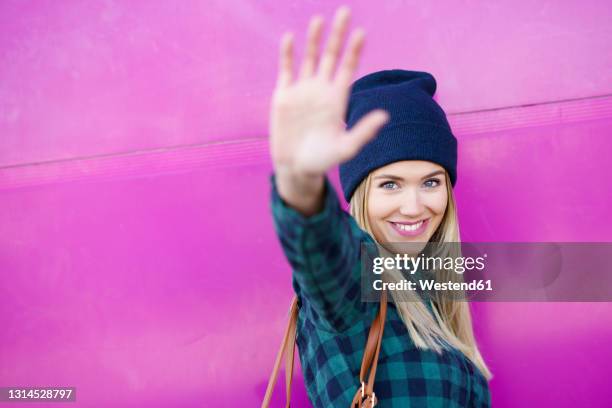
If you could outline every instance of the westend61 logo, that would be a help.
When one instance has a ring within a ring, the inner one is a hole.
[[[589,302],[612,302],[612,261],[612,242],[421,242],[381,243],[368,242],[361,245],[361,300],[367,302],[379,302],[381,291],[391,290],[395,301],[416,301],[429,295],[439,299],[480,301]]]
[[[437,296],[448,296],[460,300],[464,299],[467,293],[492,291],[494,286],[488,274],[488,252],[470,250],[463,248],[461,243],[436,242],[424,243],[413,243],[387,243],[383,245],[369,243],[362,246],[363,267],[362,280],[362,299],[366,298],[371,299],[375,298],[380,291],[387,290],[395,292],[403,292],[408,295],[408,299],[416,299],[408,294],[415,293],[428,296],[439,292]]]
[[[386,290],[415,291],[492,291],[491,281],[482,279],[465,282],[461,279],[463,274],[467,271],[483,271],[485,267],[485,261],[487,254],[475,257],[465,256],[445,257],[420,255],[415,257],[404,254],[395,254],[395,256],[382,257],[377,255],[372,261],[372,272],[378,276],[387,271],[391,273],[398,271],[403,276],[404,271],[412,276],[419,272],[436,272],[445,271],[450,273],[446,280],[440,281],[443,276],[425,278],[424,274],[419,274],[418,279],[391,279],[385,283],[382,279],[377,279],[372,282],[372,288],[376,291]],[[453,272],[458,275],[453,278]]]
[[[476,270],[481,271],[485,268],[484,262],[487,254],[477,257],[433,257],[422,254],[417,257],[411,257],[406,254],[396,254],[395,257],[376,257],[373,261],[373,273],[377,274],[381,274],[386,270],[390,270],[395,269],[400,270],[404,270],[413,274],[418,270],[423,270],[427,271],[436,270],[451,270],[458,274],[462,274],[466,271]]]

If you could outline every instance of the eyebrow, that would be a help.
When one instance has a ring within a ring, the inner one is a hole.
[[[403,181],[405,180],[401,177],[397,176],[388,174],[384,174],[377,176],[373,179],[375,180],[380,179],[390,179],[399,181]],[[427,178],[435,176],[435,175],[444,174],[444,170],[438,170],[423,177],[422,179],[427,179]]]

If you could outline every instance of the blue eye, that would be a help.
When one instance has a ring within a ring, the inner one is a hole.
[[[387,181],[387,182],[382,183],[378,186],[384,189],[395,189],[393,188],[398,186],[397,185],[396,183],[391,181]]]
[[[430,179],[426,181],[425,182],[426,186],[431,188],[436,187],[440,185],[440,180],[436,178],[432,179]],[[430,182],[434,182],[435,184],[436,185],[432,185],[430,184],[428,185],[426,184]]]

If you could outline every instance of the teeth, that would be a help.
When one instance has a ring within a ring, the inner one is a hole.
[[[421,221],[416,224],[411,225],[397,224],[396,224],[401,230],[406,231],[414,231],[421,227],[421,226],[423,223],[423,221]]]

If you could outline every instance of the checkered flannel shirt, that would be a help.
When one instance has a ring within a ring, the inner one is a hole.
[[[279,197],[273,174],[270,178],[272,186],[271,206],[275,228],[285,254],[292,267],[292,285],[298,297],[300,307],[297,326],[297,342],[303,374],[309,398],[314,407],[349,407],[355,393],[359,387],[359,370],[370,325],[378,310],[378,303],[361,302],[361,267],[360,254],[361,242],[374,243],[370,235],[359,228],[354,219],[341,207],[333,186],[325,179],[324,208],[318,213],[307,218],[290,207]],[[469,359],[452,347],[440,354],[430,350],[420,350],[414,344],[393,303],[389,302],[374,388],[379,407],[490,407],[490,395],[487,381]]]

